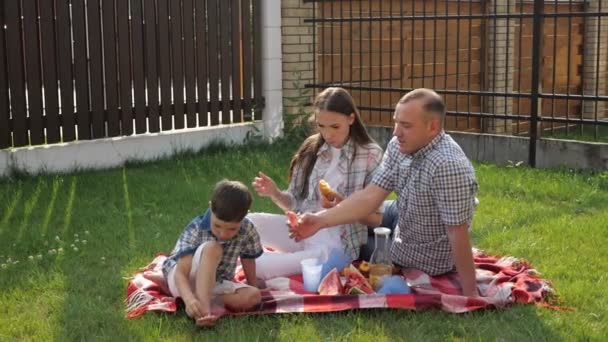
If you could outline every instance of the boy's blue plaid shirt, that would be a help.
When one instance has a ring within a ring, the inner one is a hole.
[[[223,255],[216,273],[216,281],[233,280],[238,257],[245,258],[254,259],[262,255],[263,251],[258,234],[253,223],[246,218],[243,219],[239,231],[235,237],[226,241],[218,241],[211,231],[211,213],[209,209],[203,214],[192,220],[184,230],[180,236],[170,256],[166,260],[163,265],[163,272],[166,278],[171,269],[176,266],[178,259],[184,255],[193,254],[202,243],[209,241],[217,241],[223,246]]]

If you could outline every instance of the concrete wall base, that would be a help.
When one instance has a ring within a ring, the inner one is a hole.
[[[167,158],[177,153],[187,151],[198,151],[212,143],[241,144],[246,140],[247,134],[261,134],[265,132],[264,122],[256,122],[182,130],[94,140],[18,148],[0,151],[0,177],[7,176],[13,171],[24,172],[31,174],[50,173],[65,173],[77,170],[88,169],[106,169],[120,166],[129,161],[148,161],[163,158]]]
[[[19,148],[0,151],[0,177],[8,176],[12,171],[34,174],[47,173],[64,173],[86,169],[104,169],[122,166],[126,161],[148,161],[164,158],[168,158],[177,153],[187,151],[197,151],[215,142],[236,145],[244,143],[248,134],[262,134],[265,130],[263,122],[257,122],[222,126],[210,127],[123,137]],[[608,170],[608,144],[565,140],[542,139],[537,142],[537,168],[554,168],[563,167],[575,169]],[[505,165],[522,161],[527,165],[528,155],[528,138],[499,135],[456,132],[448,132],[459,144],[471,160]],[[373,137],[384,148],[392,136],[392,127],[371,126],[367,128]]]
[[[537,142],[537,168],[555,168],[564,167],[574,169],[608,170],[608,144],[567,140],[541,139]],[[525,137],[520,137],[501,135],[454,132],[448,132],[461,147],[470,159],[476,161],[503,164],[516,163],[522,160],[526,165],[528,161],[529,139]],[[392,136],[392,127],[369,126],[368,131],[381,146],[385,147]]]

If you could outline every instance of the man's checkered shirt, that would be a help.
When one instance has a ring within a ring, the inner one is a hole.
[[[454,264],[451,247],[447,233],[447,228],[452,225],[471,224],[473,218],[475,198],[478,186],[472,165],[458,144],[448,135],[442,132],[427,145],[413,155],[408,155],[400,152],[397,139],[393,138],[388,145],[382,163],[374,176],[372,183],[388,191],[394,191],[397,195],[397,205],[399,216],[398,223],[391,248],[391,255],[393,262],[401,266],[419,269],[431,275],[442,274],[454,270]]]

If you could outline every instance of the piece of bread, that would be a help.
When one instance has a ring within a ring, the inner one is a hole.
[[[337,194],[331,187],[328,182],[323,179],[322,178],[319,182],[319,189],[320,193],[330,201],[334,201],[337,195]]]

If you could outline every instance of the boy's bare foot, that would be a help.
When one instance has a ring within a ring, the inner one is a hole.
[[[196,325],[200,327],[210,327],[214,326],[219,318],[220,317],[210,314],[207,315],[196,320]]]
[[[219,318],[218,316],[211,314],[211,302],[208,300],[199,300],[200,305],[202,312],[201,317],[197,317],[195,321],[197,326],[202,327],[210,327],[214,325]]]

